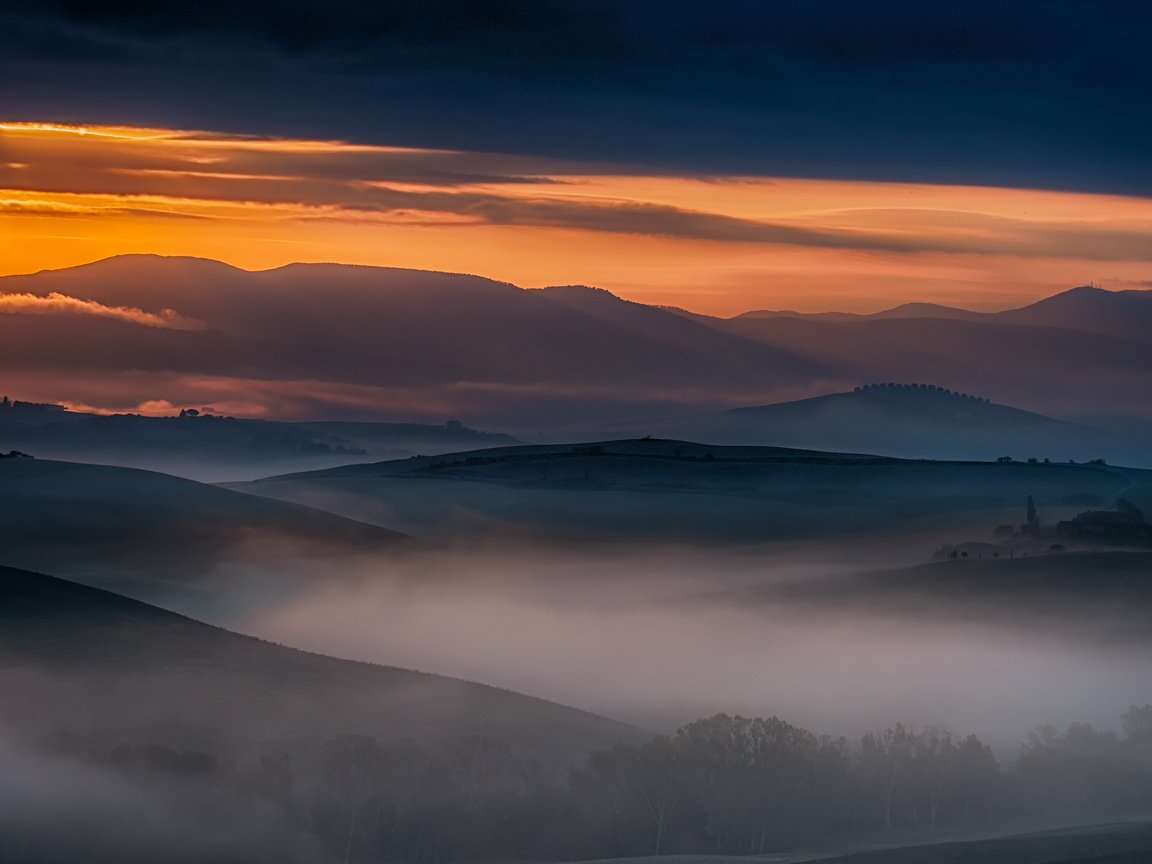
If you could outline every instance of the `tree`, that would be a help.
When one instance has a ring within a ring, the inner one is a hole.
[[[992,805],[992,799],[1001,779],[1000,769],[992,750],[973,735],[969,735],[956,746],[956,762],[959,815],[964,821],[987,816]]]
[[[603,800],[609,803],[617,818],[627,824],[636,816],[648,824],[651,834],[645,853],[659,855],[664,852],[666,840],[673,817],[686,798],[681,755],[676,742],[664,735],[639,746],[620,745],[610,750],[593,754],[588,761],[588,772],[594,786],[599,787]]]
[[[915,760],[917,764],[919,777],[923,785],[928,807],[930,827],[935,828],[939,820],[941,805],[955,781],[957,755],[951,732],[945,729],[932,728],[915,738]]]
[[[893,826],[894,806],[908,779],[915,750],[915,736],[900,723],[881,732],[866,734],[861,741],[859,764],[866,785],[871,787],[880,800],[884,828],[889,829]]]
[[[1141,706],[1132,705],[1122,717],[1122,724],[1126,741],[1152,747],[1152,703]]]
[[[692,778],[699,785],[701,806],[706,818],[706,829],[718,849],[726,846],[738,852],[761,853],[795,842],[826,821],[827,805],[838,771],[843,774],[842,752],[836,742],[819,741],[813,734],[777,718],[747,718],[723,714],[693,722],[676,733]]]

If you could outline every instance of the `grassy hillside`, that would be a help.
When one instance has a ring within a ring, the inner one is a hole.
[[[766,447],[724,447],[665,440],[626,440],[594,444],[514,447],[363,465],[273,478],[233,486],[243,491],[306,503],[356,518],[427,536],[526,533],[542,536],[621,539],[668,536],[721,542],[799,539],[865,533],[888,537],[951,526],[966,520],[990,530],[1001,520],[1021,522],[1023,504],[1029,494],[1049,513],[1075,512],[1087,503],[1107,503],[1145,481],[1146,472],[1100,465],[922,461]]]
[[[492,687],[396,668],[354,662],[298,651],[213,627],[118,595],[47,576],[0,567],[0,674],[6,696],[0,706],[4,726],[41,737],[58,731],[128,743],[200,748],[213,752],[307,751],[341,735],[362,734],[389,741],[411,738],[427,742],[477,734],[505,744],[516,751],[557,765],[577,760],[592,749],[635,738],[638,731],[601,717]]]

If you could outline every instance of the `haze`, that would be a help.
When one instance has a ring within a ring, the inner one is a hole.
[[[0,864],[479,864],[708,861],[714,864],[1143,864],[1152,858],[1152,123],[1147,6],[1027,0],[723,0],[277,0],[121,1],[7,0],[0,12]]]

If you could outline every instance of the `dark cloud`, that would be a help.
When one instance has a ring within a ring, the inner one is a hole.
[[[306,142],[208,140],[198,136],[166,139],[161,147],[145,139],[110,139],[97,148],[78,148],[54,139],[26,149],[14,135],[8,149],[20,167],[0,167],[0,185],[31,196],[0,203],[0,211],[28,215],[90,218],[120,216],[179,218],[214,218],[189,211],[205,203],[263,204],[284,208],[278,218],[309,222],[336,221],[378,224],[422,224],[442,226],[511,225],[730,243],[772,244],[896,253],[945,253],[1129,261],[1152,260],[1150,233],[1127,224],[1022,218],[940,209],[873,208],[840,210],[832,225],[746,218],[676,206],[602,197],[564,198],[561,193],[581,179],[575,174],[553,188],[541,184],[548,179],[516,174],[525,168],[545,171],[562,166],[538,160],[435,151],[418,152],[366,147],[319,149]],[[113,199],[81,202],[41,200],[36,196],[60,193],[109,196]],[[168,206],[125,207],[121,197],[142,196],[168,201]],[[936,230],[908,232],[909,225]]]
[[[166,4],[137,0],[14,0],[0,12],[0,72],[7,111],[30,118],[141,123],[610,160],[671,172],[727,172],[997,184],[1152,193],[1152,118],[1144,107],[1152,76],[1143,43],[1152,15],[1145,3],[1117,2],[1098,7],[1068,0],[869,0],[711,0],[396,0],[392,2],[295,0]]]

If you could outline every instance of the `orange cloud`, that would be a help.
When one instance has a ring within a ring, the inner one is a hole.
[[[124,127],[83,127],[5,122],[0,125],[0,275],[70,265],[131,251],[211,257],[254,270],[300,261],[332,261],[478,273],[525,286],[580,283],[602,286],[630,298],[723,314],[758,308],[870,310],[911,299],[992,307],[1016,304],[1086,281],[1140,282],[1152,276],[1152,199],[1036,190],[780,178],[640,176],[621,168],[518,156]]]
[[[170,309],[164,309],[155,314],[136,308],[107,306],[94,301],[76,298],[54,292],[44,296],[23,293],[9,294],[0,294],[0,314],[71,314],[104,317],[152,327],[187,330],[202,329],[203,324],[184,317]]]

